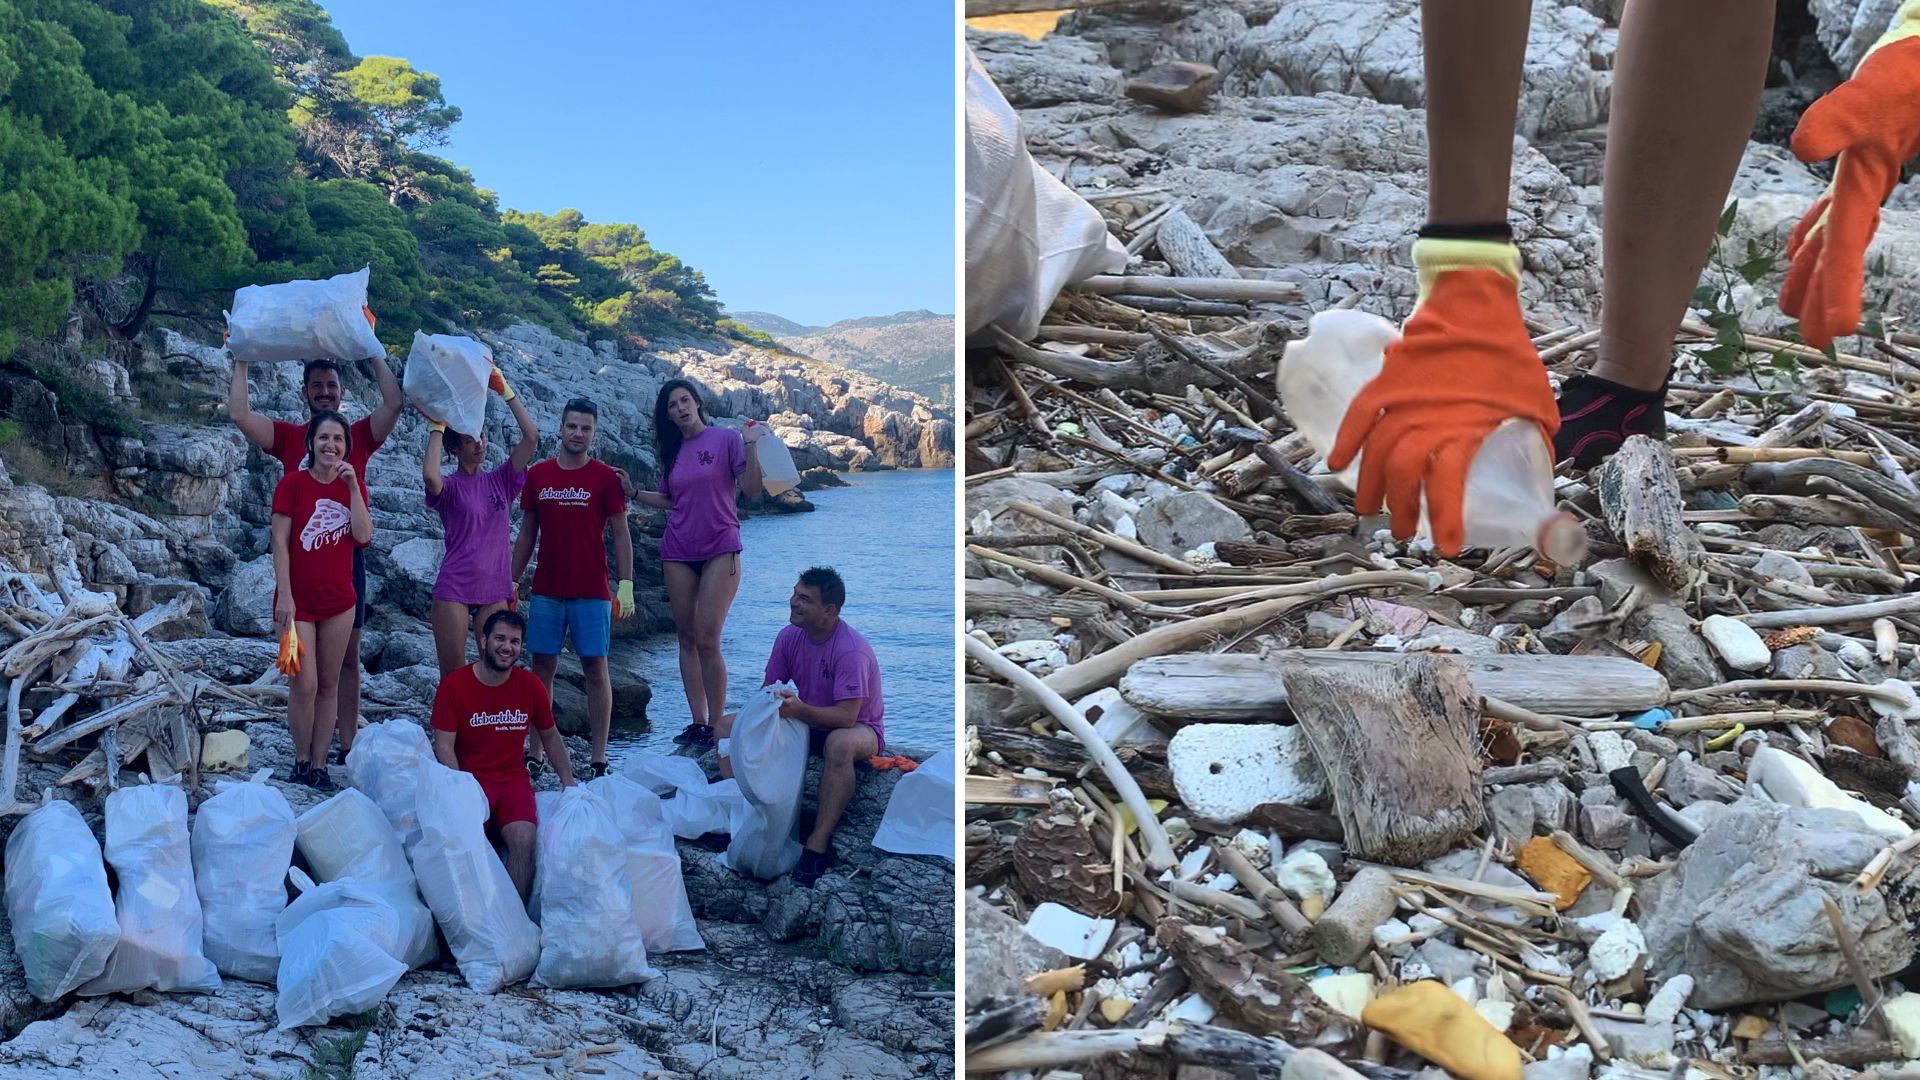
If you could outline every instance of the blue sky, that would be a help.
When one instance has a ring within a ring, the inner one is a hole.
[[[895,0],[801,4],[762,1],[668,4],[580,0],[508,3],[503,0],[320,0],[357,55],[397,55],[440,77],[446,98],[465,114],[443,155],[470,169],[479,185],[499,193],[503,207],[546,212],[577,207],[589,220],[635,222],[655,245],[703,272],[729,310],[765,310],[809,325],[918,308],[954,312],[954,19],[951,5]]]

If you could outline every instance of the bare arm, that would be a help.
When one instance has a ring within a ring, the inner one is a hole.
[[[524,508],[521,527],[515,539],[512,556],[511,571],[511,579],[517,586],[534,552],[539,530],[538,509]]]
[[[350,529],[356,544],[367,544],[371,538],[372,528],[369,511],[358,483],[349,481],[350,495]]]
[[[283,628],[291,621],[293,614],[293,604],[291,584],[289,545],[291,529],[291,517],[281,514],[273,514],[271,518],[272,550],[277,596],[275,611],[276,624]]]
[[[840,699],[827,708],[808,705],[795,696],[783,696],[779,712],[782,717],[800,720],[813,727],[826,728],[846,728],[854,726],[864,699],[860,698]]]
[[[516,472],[523,471],[527,468],[538,448],[539,434],[535,423],[516,396],[506,402],[519,427],[520,437],[510,452],[510,459]]]
[[[538,729],[542,744],[546,751],[548,761],[554,769],[564,788],[574,786],[575,779],[571,771],[569,755],[557,727],[551,727],[544,729]]]
[[[443,430],[430,430],[422,466],[423,479],[427,493],[431,496],[438,497],[442,491],[441,464],[443,449]]]
[[[273,443],[273,423],[271,419],[251,409],[249,400],[248,367],[245,361],[235,361],[233,365],[228,398],[228,414],[249,442],[263,449],[270,449]]]
[[[764,437],[765,425],[757,425],[752,430],[759,430],[762,434],[754,439],[745,441],[745,452],[746,468],[738,479],[742,491],[750,498],[757,498],[763,493],[763,486],[760,465],[755,447],[759,437]]]
[[[455,753],[456,732],[446,731],[437,728],[433,729],[433,738],[435,756],[438,761],[449,768],[458,770],[459,767]]]
[[[384,442],[394,430],[401,412],[403,402],[400,384],[383,357],[374,357],[370,359],[381,395],[381,404],[368,417],[370,427],[376,442]]]
[[[633,581],[633,553],[631,533],[626,515],[622,514],[610,519],[614,529],[613,543],[618,581]]]
[[[674,501],[668,496],[655,492],[649,492],[638,488],[624,469],[615,466],[614,470],[621,483],[624,497],[631,503],[636,502],[654,508],[671,510]]]

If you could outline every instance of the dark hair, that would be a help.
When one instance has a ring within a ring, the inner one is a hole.
[[[654,434],[663,479],[670,476],[683,441],[683,436],[677,424],[668,417],[668,403],[673,391],[684,388],[695,401],[698,415],[703,423],[709,423],[701,393],[690,380],[676,378],[665,383],[657,396],[654,409]]]
[[[578,397],[568,400],[563,407],[561,416],[564,423],[565,414],[574,412],[581,413],[594,418],[597,424],[597,406],[592,400],[582,397]]]
[[[447,427],[443,433],[443,447],[447,452],[457,454],[462,448],[465,441],[476,438]]]
[[[351,454],[352,444],[351,426],[343,414],[333,410],[323,410],[318,412],[310,419],[305,436],[305,444],[309,461],[314,458],[314,445],[316,434],[321,424],[327,422],[337,423],[342,429],[346,447],[343,459]]]
[[[490,638],[492,630],[503,621],[509,626],[520,631],[524,638],[527,628],[527,622],[524,616],[513,610],[503,609],[495,612],[486,619],[482,628],[482,640]]]
[[[814,588],[819,592],[822,602],[839,608],[844,605],[846,593],[844,584],[840,576],[832,568],[815,566],[803,571],[799,578],[799,583]]]
[[[339,365],[335,360],[322,358],[307,361],[303,369],[302,386],[309,380],[312,373],[317,370],[330,371],[338,376],[341,372]]]

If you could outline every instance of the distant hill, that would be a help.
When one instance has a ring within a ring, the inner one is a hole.
[[[826,327],[804,325],[766,312],[728,312],[728,317],[744,326],[773,336],[782,346],[794,352],[859,370],[890,384],[925,395],[941,405],[950,406],[954,399],[954,317],[923,310],[843,320]]]

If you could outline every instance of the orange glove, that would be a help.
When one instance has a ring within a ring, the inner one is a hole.
[[[295,627],[290,623],[282,638],[276,665],[277,670],[290,678],[296,675],[300,669],[305,650],[299,638]]]
[[[488,386],[490,391],[500,395],[503,400],[510,401],[517,395],[508,385],[496,366],[491,368]]]
[[[1386,349],[1381,373],[1364,387],[1349,406],[1326,464],[1337,473],[1362,454],[1355,501],[1361,515],[1388,509],[1395,538],[1411,538],[1419,523],[1423,488],[1434,541],[1442,556],[1457,555],[1464,543],[1463,499],[1467,472],[1485,436],[1506,420],[1517,417],[1535,421],[1549,443],[1559,424],[1558,409],[1544,369],[1522,320],[1518,301],[1519,253],[1511,244],[1493,241],[1420,239],[1412,250],[1421,281],[1420,298],[1399,339]]]
[[[1800,319],[1800,337],[1814,347],[1826,348],[1835,337],[1856,331],[1861,317],[1865,249],[1878,224],[1880,205],[1899,181],[1902,164],[1920,152],[1920,0],[1908,0],[1898,11],[1892,29],[1866,54],[1850,78],[1806,109],[1792,137],[1792,150],[1805,163],[1838,156],[1832,182],[1791,233],[1787,249],[1789,266],[1778,302],[1781,310]]]

